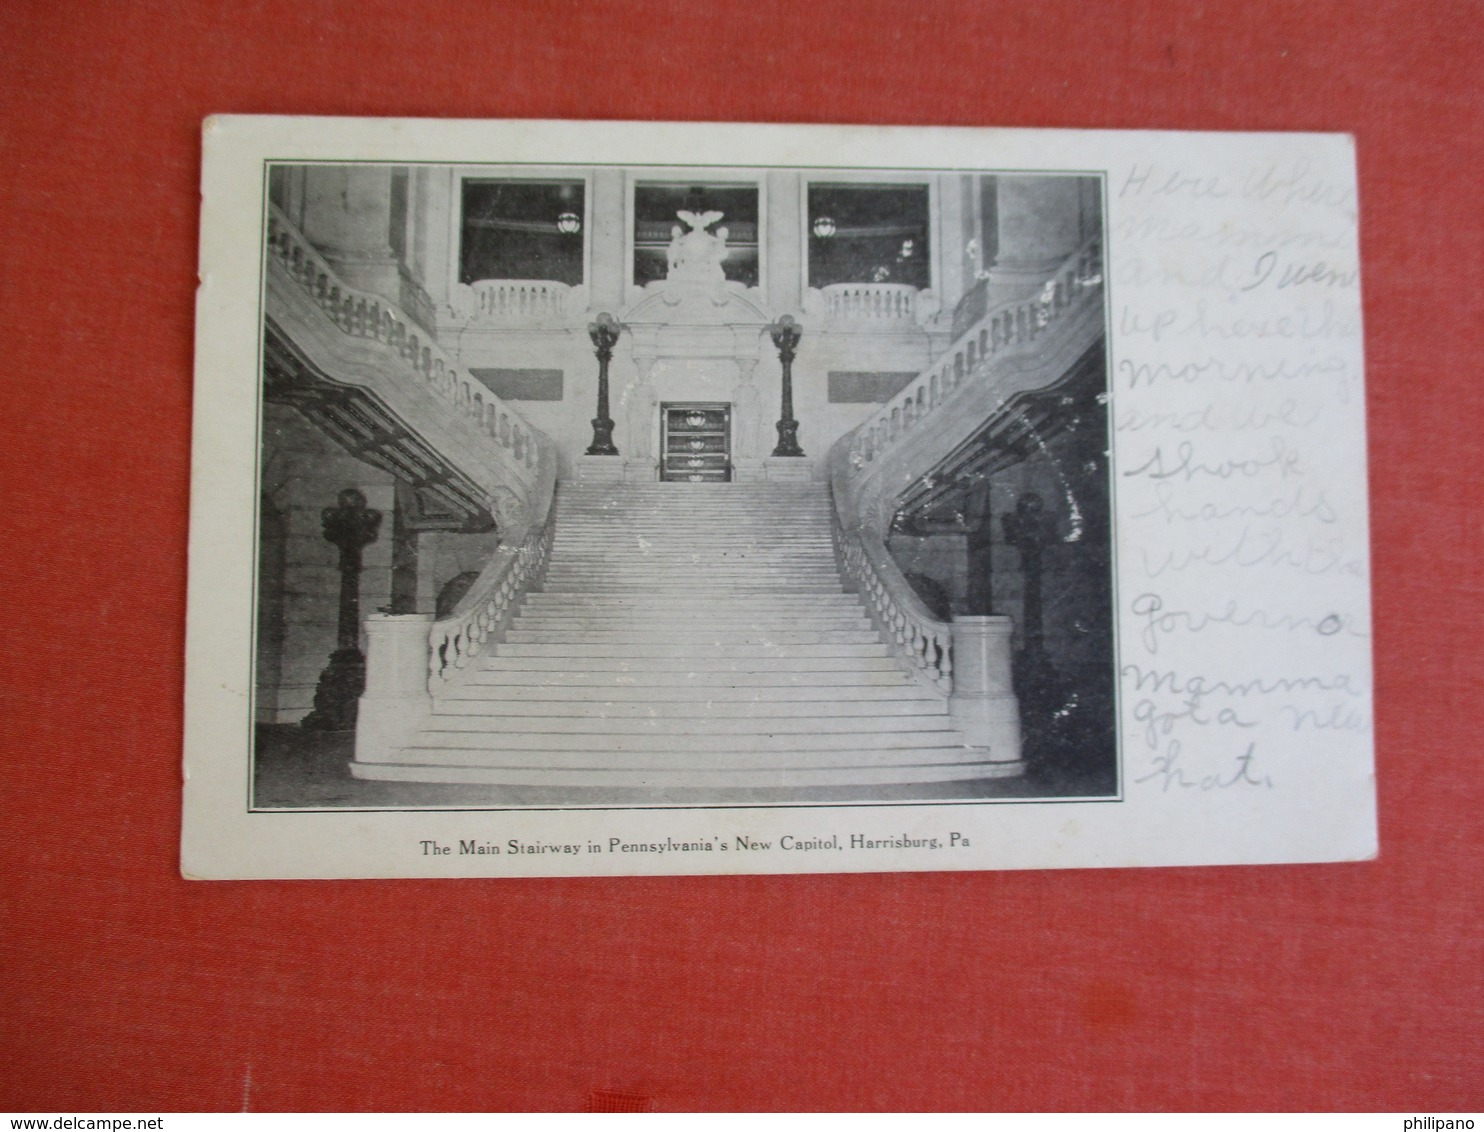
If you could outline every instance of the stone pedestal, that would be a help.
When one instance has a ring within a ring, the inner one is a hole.
[[[993,264],[988,269],[987,304],[991,307],[1010,300],[1024,298],[1036,292],[1048,277],[1082,242],[1079,177],[1013,175],[997,177],[997,249]]]
[[[762,461],[763,471],[763,478],[770,482],[795,483],[810,483],[814,477],[814,465],[812,460],[793,457],[773,457],[769,456]]]
[[[395,762],[401,749],[431,714],[432,703],[428,688],[431,614],[373,614],[367,617],[364,626],[367,641],[366,688],[359,701],[354,758],[359,762]]]
[[[623,459],[622,480],[628,483],[644,483],[657,482],[659,477],[657,460],[647,458],[643,459]]]
[[[1003,616],[962,616],[953,620],[954,689],[948,703],[951,718],[972,746],[987,750],[986,760],[997,765],[996,776],[1010,777],[1024,773],[1025,765],[1022,759],[1019,708],[1013,689],[1011,640],[1013,619]]]
[[[625,461],[618,456],[579,455],[575,460],[578,479],[583,481],[594,482],[621,482],[625,477]]]
[[[733,459],[732,474],[733,481],[739,483],[756,483],[765,482],[767,478],[764,468],[764,460],[760,458],[746,458],[738,457]]]

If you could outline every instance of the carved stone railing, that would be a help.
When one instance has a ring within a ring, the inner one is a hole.
[[[1045,283],[1038,293],[1028,298],[1003,303],[989,310],[952,343],[943,356],[849,436],[849,461],[855,468],[867,468],[895,445],[941,413],[965,384],[973,381],[1000,354],[1033,351],[1036,341],[1058,322],[1087,307],[1102,293],[1102,242],[1096,236],[1085,243]]]
[[[555,508],[553,504],[541,526],[531,529],[523,543],[513,551],[499,552],[475,581],[454,615],[433,624],[429,636],[428,690],[433,694],[454,682],[473,660],[484,653],[489,644],[498,642],[500,634],[514,616],[523,595],[542,581],[550,556],[553,538]]]
[[[302,343],[334,380],[367,387],[483,490],[491,513],[496,514],[511,539],[524,539],[528,527],[540,525],[548,514],[558,460],[553,442],[458,366],[418,324],[387,299],[349,288],[283,213],[271,205],[268,220],[269,317],[294,323]],[[304,310],[306,303],[320,309],[339,333],[340,341],[327,341]]]
[[[833,329],[851,331],[912,331],[933,321],[939,312],[941,304],[936,292],[917,288],[906,284],[878,283],[842,283],[806,291],[803,305],[806,316],[820,324]]]
[[[904,284],[885,284],[850,283],[829,285],[821,289],[826,317],[838,321],[859,321],[897,323],[912,323],[916,319],[918,288]]]
[[[838,563],[850,587],[862,598],[872,622],[889,643],[895,643],[895,652],[918,682],[947,697],[953,690],[952,625],[935,618],[913,590],[889,554],[882,539],[872,531],[848,530],[841,523],[838,509],[832,508],[834,546]]]
[[[583,315],[587,305],[586,288],[548,280],[483,280],[467,285],[456,285],[449,305],[455,317],[475,324],[514,325],[560,322]]]
[[[948,623],[935,618],[911,587],[885,545],[900,496],[1010,406],[1018,394],[1051,386],[1071,371],[1103,333],[1101,241],[1091,239],[1050,276],[1034,296],[994,307],[963,332],[942,356],[878,412],[834,444],[828,458],[836,554],[844,576],[859,595],[878,630],[919,682],[947,697],[950,716],[971,745],[989,750],[989,761],[1003,764],[1003,774],[1021,769],[1019,719],[1010,670],[1010,618],[998,616],[963,617]]]

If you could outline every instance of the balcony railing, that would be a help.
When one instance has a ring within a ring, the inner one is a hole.
[[[496,325],[523,325],[564,322],[584,315],[587,305],[586,288],[548,280],[482,280],[468,285],[460,284],[455,287],[450,306],[455,317],[468,322]]]
[[[830,285],[821,289],[825,316],[832,321],[895,324],[911,324],[916,321],[918,306],[918,288],[905,284],[848,283]]]

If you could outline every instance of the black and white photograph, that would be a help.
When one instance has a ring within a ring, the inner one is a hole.
[[[871,871],[1349,859],[1374,845],[1363,386],[1352,148],[1340,137],[623,123],[426,122],[226,117],[205,125],[188,639],[184,868],[188,876],[480,875]]]
[[[1117,787],[1101,175],[860,169],[384,164],[267,163],[252,800],[253,808],[747,804],[1116,796]]]

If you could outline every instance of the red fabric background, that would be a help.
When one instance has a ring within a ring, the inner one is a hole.
[[[20,1109],[555,1108],[649,1104],[656,1108],[1394,1108],[1427,1111],[1484,1107],[1484,888],[1480,467],[1482,459],[1481,14],[1479,4],[1224,2],[645,2],[67,3],[14,0],[0,11],[4,238],[0,241],[5,483],[0,518],[3,923],[0,1106]],[[201,118],[222,112],[1353,131],[1359,140],[1368,354],[1382,858],[1373,864],[1236,869],[676,879],[187,884],[177,869],[188,453]]]

